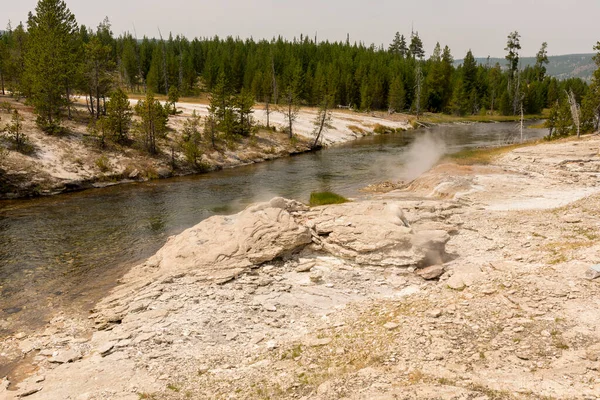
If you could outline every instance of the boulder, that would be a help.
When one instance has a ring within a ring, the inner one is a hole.
[[[416,273],[424,279],[427,280],[433,280],[439,278],[445,271],[443,265],[433,265],[416,271]]]
[[[309,224],[319,237],[324,250],[337,257],[343,258],[363,265],[392,266],[404,267],[413,266],[420,266],[424,267],[442,262],[445,255],[445,245],[450,238],[447,232],[439,230],[415,232],[408,226],[408,222],[401,211],[401,203],[387,204],[383,202],[371,201],[321,207],[308,212]]]
[[[170,169],[163,167],[161,167],[157,169],[157,174],[159,178],[163,179],[168,178],[172,176],[172,172]]]
[[[129,173],[128,178],[131,179],[136,179],[140,178],[141,174],[139,170],[138,169],[134,169],[133,171]]]
[[[447,284],[449,288],[456,290],[461,290],[466,287],[471,286],[480,281],[485,277],[479,266],[474,265],[466,264],[464,265],[458,265],[453,268],[453,275],[448,279]]]
[[[594,280],[595,279],[600,278],[600,264],[596,265],[595,265],[589,268],[585,275],[586,278],[590,280]]]
[[[233,216],[214,216],[185,231],[179,235],[170,238],[162,249],[148,261],[158,266],[160,271],[174,273],[190,271],[196,275],[214,279],[232,278],[251,267],[267,262],[303,247],[311,242],[311,236],[308,228],[298,224],[286,209],[294,210],[300,207],[294,202],[274,201],[253,206]]]

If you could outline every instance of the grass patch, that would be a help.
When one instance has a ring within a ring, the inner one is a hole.
[[[356,125],[349,125],[348,128],[349,129],[355,134],[364,135],[368,134],[367,133],[364,129]]]
[[[171,383],[167,385],[167,389],[171,390],[175,392],[179,392],[180,390],[177,386]]]
[[[110,163],[108,159],[105,155],[101,155],[95,162],[96,166],[100,169],[100,171],[104,173],[110,171],[111,167],[110,168]]]
[[[462,122],[479,123],[504,122],[517,122],[521,120],[520,115],[512,116],[506,116],[495,114],[489,115],[477,115],[459,116],[437,113],[424,113],[419,119],[421,122],[437,124],[446,123],[458,123]],[[547,110],[546,110],[540,115],[525,115],[523,120],[537,120],[546,118]]]
[[[335,193],[326,191],[327,192],[312,192],[310,196],[310,206],[316,206],[334,204],[341,204],[350,201],[344,197],[339,195]]]
[[[456,153],[448,155],[447,159],[460,165],[473,165],[477,164],[482,165],[488,165],[496,158],[518,148],[530,146],[538,144],[538,141],[530,141],[532,142],[522,143],[504,146],[490,148],[470,149],[464,149]]]

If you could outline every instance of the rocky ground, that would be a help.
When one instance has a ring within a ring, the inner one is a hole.
[[[89,114],[83,103],[76,103],[73,110],[73,120],[64,122],[67,132],[61,135],[47,135],[37,127],[32,108],[7,96],[0,95],[0,133],[11,120],[11,115],[3,105],[8,104],[13,109],[17,109],[23,118],[23,132],[28,138],[27,150],[17,151],[9,140],[0,136],[0,199],[54,194],[109,185],[199,173],[198,169],[188,163],[179,145],[184,122],[195,112],[204,118],[208,113],[208,106],[204,104],[176,103],[180,113],[169,118],[169,131],[164,139],[158,140],[159,154],[151,156],[132,140],[127,146],[108,141],[105,147],[101,148],[98,139],[90,135],[87,128]],[[271,112],[270,125],[278,131],[259,129],[253,137],[241,139],[237,142],[219,141],[215,150],[205,137],[201,146],[202,154],[201,159],[202,167],[207,170],[228,168],[255,163],[309,151],[314,138],[313,133],[316,110],[305,108],[300,111],[295,126],[296,140],[292,140],[283,132],[284,120],[282,113]],[[388,130],[413,128],[405,115],[366,114],[348,111],[335,111],[333,115],[332,127],[323,135],[323,145],[330,145],[349,141],[367,135]],[[266,126],[266,113],[258,106],[253,115],[257,124]],[[138,100],[132,99],[130,104],[135,105]]]
[[[0,384],[0,398],[65,399],[426,399],[600,399],[600,277],[590,267],[600,262],[600,138],[596,136],[518,148],[482,167],[442,163],[404,188],[346,204],[311,208],[282,198],[258,204],[234,216],[213,217],[175,237],[146,262],[132,269],[110,296],[101,301],[86,320],[68,315],[58,315],[42,332],[32,336],[16,335],[0,345],[0,356],[24,358]]]

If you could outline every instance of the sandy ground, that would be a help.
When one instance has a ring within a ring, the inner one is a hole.
[[[47,195],[121,183],[197,173],[196,169],[188,163],[178,145],[184,123],[193,111],[204,117],[208,115],[207,104],[178,103],[177,108],[184,113],[170,117],[167,137],[158,141],[159,155],[151,156],[134,144],[125,146],[109,142],[105,149],[101,149],[97,140],[87,133],[87,111],[84,103],[79,102],[74,109],[74,120],[64,122],[70,133],[57,136],[50,136],[40,131],[36,125],[32,109],[6,96],[0,96],[0,102],[7,101],[24,116],[23,127],[31,145],[31,151],[25,154],[15,151],[9,140],[3,139],[1,143],[6,150],[0,157],[0,198],[14,198],[35,195]],[[276,111],[271,114],[271,125],[278,128],[278,132],[259,130],[253,138],[246,138],[233,145],[220,142],[215,151],[205,137],[201,147],[203,165],[210,170],[245,165],[310,150],[313,139],[313,121],[316,115],[316,110],[302,109],[299,113],[294,130],[298,140],[292,142],[283,131],[284,115]],[[333,128],[324,133],[323,145],[332,145],[372,134],[378,124],[394,129],[410,129],[409,120],[399,115],[390,116],[336,111],[333,115]],[[254,114],[255,122],[266,125],[266,112],[257,108]],[[0,113],[0,127],[10,121],[10,114]],[[174,155],[176,167],[172,168],[172,154]],[[138,100],[131,100],[133,106]]]
[[[600,263],[600,137],[582,138],[515,149],[486,166],[441,164],[415,180],[407,190],[397,190],[345,205],[308,209],[300,207],[282,210],[262,204],[237,216],[208,220],[170,240],[157,255],[131,270],[110,296],[100,302],[87,320],[59,314],[44,330],[30,336],[16,335],[0,344],[0,356],[22,355],[23,360],[0,385],[0,398],[63,399],[387,399],[600,399],[600,280],[590,275],[590,266]],[[441,259],[423,264],[423,254],[415,249],[437,236]],[[228,241],[218,238],[235,228],[239,232]]]

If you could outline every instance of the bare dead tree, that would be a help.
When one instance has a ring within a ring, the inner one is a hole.
[[[423,75],[421,67],[421,63],[419,59],[417,62],[416,73],[416,113],[417,119],[419,118],[421,105],[421,97],[422,87]]]
[[[580,138],[580,107],[576,100],[576,98],[571,88],[569,91],[564,90],[567,94],[567,98],[570,106],[570,109],[574,125],[576,126],[577,132],[577,137]]]
[[[521,101],[520,113],[521,117],[520,122],[520,142],[523,143],[524,137],[523,138],[524,120],[524,113],[523,104]]]
[[[330,96],[327,96],[319,108],[316,119],[313,123],[315,127],[313,131],[313,135],[316,136],[312,146],[313,149],[317,148],[320,140],[323,133],[332,128],[332,114],[331,110],[332,100]]]

